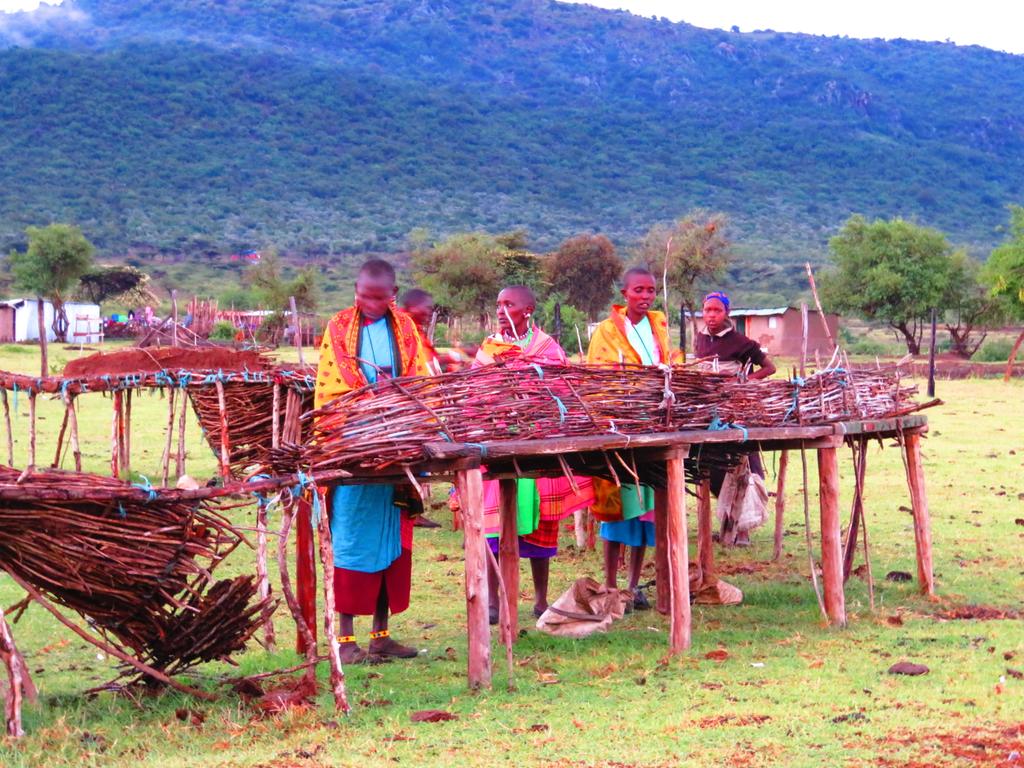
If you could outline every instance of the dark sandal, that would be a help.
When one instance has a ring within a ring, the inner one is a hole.
[[[372,641],[369,647],[371,654],[387,658],[413,658],[418,656],[418,651],[414,648],[408,646],[404,646],[398,643],[388,636],[378,643],[377,641]]]
[[[635,589],[633,593],[633,607],[637,610],[650,610],[651,606],[646,596],[643,591],[639,589]]]

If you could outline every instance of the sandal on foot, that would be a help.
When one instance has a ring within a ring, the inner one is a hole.
[[[418,654],[417,649],[407,646],[401,645],[391,638],[388,630],[382,630],[381,632],[371,632],[371,641],[369,647],[370,653],[381,657],[400,658],[415,658]]]
[[[635,589],[633,592],[633,607],[637,610],[649,610],[651,607],[649,602],[643,591],[639,589]]]
[[[547,608],[547,605],[543,608],[535,605],[533,608],[533,617],[539,618],[543,615]]]
[[[364,663],[368,661],[369,655],[366,651],[357,645],[354,639],[338,638],[340,660],[343,665],[347,665]]]

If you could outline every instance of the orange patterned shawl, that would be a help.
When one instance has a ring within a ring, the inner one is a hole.
[[[320,352],[315,397],[315,407],[319,407],[349,391],[363,387],[368,383],[359,365],[359,341],[362,324],[362,314],[353,306],[338,312],[329,322],[324,334]],[[394,354],[396,361],[400,360],[400,369],[395,375],[405,376],[430,374],[419,333],[413,320],[408,314],[392,305],[389,309],[387,317],[394,342]]]
[[[598,325],[592,335],[588,349],[587,364],[617,364],[621,362],[639,364],[643,363],[639,354],[628,341],[626,325],[626,307],[614,305],[609,317]],[[679,352],[670,352],[667,319],[663,313],[651,310],[646,314],[659,350],[661,362],[675,362]]]

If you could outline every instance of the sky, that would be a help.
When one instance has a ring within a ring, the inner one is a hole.
[[[1024,54],[1024,2],[1018,0],[860,0],[853,2],[832,2],[828,0],[720,0],[697,2],[682,0],[587,0],[588,4],[604,8],[627,10],[639,15],[664,17],[701,27],[728,29],[736,24],[744,33],[759,29],[861,38],[902,38],[933,41],[949,40],[960,45],[979,45],[1011,53]],[[41,0],[0,0],[0,11],[9,12],[36,8]],[[55,6],[61,0],[49,0]]]
[[[977,45],[1017,54],[1024,53],[1024,3],[1019,0],[938,0],[858,0],[854,2],[832,2],[828,0],[718,0],[699,2],[683,0],[586,0],[587,4],[603,8],[628,10],[638,15],[663,17],[705,28],[729,29],[735,24],[743,33],[765,28],[780,32],[801,32],[810,34],[847,36],[853,38],[901,38],[931,41],[951,41],[960,45]]]

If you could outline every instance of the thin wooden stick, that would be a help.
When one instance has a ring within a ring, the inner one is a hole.
[[[323,511],[326,503],[320,488],[314,487],[311,491],[318,496],[316,507],[321,510],[317,520],[317,528],[324,589],[324,629],[326,634],[330,667],[330,681],[336,710],[348,714],[350,707],[347,697],[344,672],[342,666],[336,628],[336,609],[333,573],[334,569],[333,550],[328,516]]]
[[[5,705],[6,731],[9,737],[19,738],[25,735],[21,718],[21,709],[23,698],[27,695],[30,700],[35,701],[37,694],[26,665],[16,646],[9,626],[6,621],[2,607],[0,607],[0,658],[7,670],[8,682]]]
[[[515,640],[515,630],[510,612],[509,594],[497,559],[489,546],[486,547],[490,566],[497,575],[499,615],[499,625],[501,640],[505,647],[507,670],[507,687],[509,691],[515,690],[514,677],[514,665],[513,644]]]
[[[230,466],[230,440],[228,430],[228,422],[226,408],[224,386],[222,381],[218,380],[215,383],[218,399],[218,407],[220,422],[220,473],[225,480],[229,480],[231,471]]]
[[[132,410],[133,390],[129,389],[125,392],[124,406],[124,410],[121,423],[123,456],[122,467],[126,476],[130,476],[131,468],[131,416]]]
[[[834,350],[837,346],[833,338],[827,322],[817,290],[811,266],[809,262],[805,262],[805,267],[808,277],[810,286],[815,303],[826,337],[830,343],[830,348]]]
[[[287,556],[289,533],[294,520],[296,499],[290,498],[288,502],[282,506],[282,522],[278,542],[277,557],[282,594],[296,624],[297,632],[301,639],[307,660],[310,664],[306,671],[306,676],[316,687],[315,661],[317,657],[316,641],[292,589]]]
[[[187,412],[189,401],[188,393],[186,389],[182,389],[181,406],[178,427],[178,437],[175,467],[175,473],[178,478],[185,474],[186,442],[186,432]]]
[[[120,459],[121,455],[120,442],[120,432],[119,427],[122,396],[122,392],[118,390],[113,393],[112,402],[111,456],[111,476],[116,478],[120,476]]]
[[[801,378],[806,378],[807,344],[808,346],[809,325],[808,310],[805,302],[801,302],[800,308],[801,314],[801,351],[799,369],[799,374]]]
[[[801,457],[803,477],[803,497],[806,539],[808,558],[812,582],[819,607],[823,618],[828,621],[828,614],[826,610],[824,600],[818,583],[813,548],[813,539],[811,533],[809,507],[808,484],[808,471],[806,455],[806,449],[801,445]]]
[[[281,384],[276,381],[273,385],[272,427],[272,439],[271,443],[273,449],[280,447],[280,406]]]
[[[258,594],[261,601],[265,601],[270,595],[270,586],[268,573],[267,552],[267,528],[268,516],[267,503],[260,498],[257,508],[256,526],[257,530],[257,558],[256,567],[258,586]],[[263,624],[264,645],[269,652],[275,652],[276,638],[272,617],[269,611],[264,615]]]
[[[74,460],[76,472],[82,472],[82,460],[79,437],[79,433],[75,398],[65,390],[63,397],[68,418],[70,425],[70,444]]]
[[[778,466],[775,505],[775,525],[774,536],[773,561],[778,562],[781,557],[783,546],[785,499],[785,486],[789,455],[788,450],[782,450]]]
[[[65,409],[62,422],[58,435],[54,459],[51,465],[51,468],[57,468],[60,464],[61,455],[62,451],[65,434],[67,429],[69,416],[66,407]]]
[[[0,389],[0,400],[2,400],[6,430],[7,446],[7,460],[8,466],[14,466],[13,436],[9,403],[7,395],[7,389]]]
[[[169,472],[170,456],[172,448],[174,428],[174,424],[176,413],[176,388],[170,388],[168,396],[168,418],[164,449],[161,458],[161,482],[162,486],[167,487],[169,478]]]
[[[30,418],[29,455],[28,467],[34,468],[36,464],[36,442],[37,426],[36,399],[37,395],[35,391],[31,391],[29,394]]]

